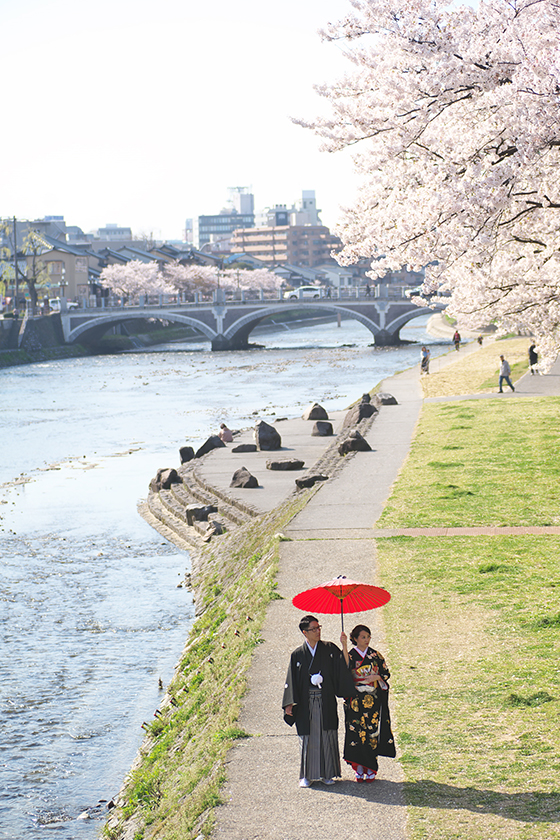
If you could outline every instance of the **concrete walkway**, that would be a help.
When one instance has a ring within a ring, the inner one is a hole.
[[[292,521],[285,533],[291,540],[282,543],[277,587],[283,599],[271,603],[263,630],[263,644],[257,649],[249,674],[249,687],[239,724],[254,737],[239,742],[229,753],[223,805],[216,810],[217,823],[215,833],[216,840],[300,840],[308,835],[315,840],[358,840],[364,836],[371,840],[406,840],[406,815],[402,793],[402,774],[398,761],[381,758],[379,777],[373,785],[355,785],[352,770],[343,764],[343,780],[329,788],[317,783],[307,790],[298,788],[299,754],[297,734],[283,723],[280,702],[290,653],[303,640],[297,626],[301,613],[290,604],[294,594],[341,574],[370,583],[376,583],[375,537],[390,535],[373,529],[408,452],[422,403],[418,367],[385,380],[381,388],[397,397],[398,406],[384,406],[366,437],[374,451],[353,456],[336,477],[328,481]],[[524,376],[512,396],[560,394],[560,361],[549,376]],[[362,621],[372,628],[372,645],[385,653],[390,668],[390,654],[383,636],[383,610],[347,616],[346,630]],[[320,615],[323,639],[339,641],[340,617]],[[219,449],[214,465],[206,468],[207,476],[221,481],[232,472],[228,453],[219,479],[217,462],[223,458],[224,451]],[[466,352],[476,352],[476,343],[436,360],[439,366],[456,362]],[[258,505],[268,510],[267,492],[265,487],[259,497]],[[427,535],[429,530],[451,533],[451,529],[413,529]],[[343,717],[341,713],[340,739],[342,756]],[[298,447],[288,454],[299,456]],[[485,395],[503,399],[507,395]],[[395,730],[398,750],[398,725]]]

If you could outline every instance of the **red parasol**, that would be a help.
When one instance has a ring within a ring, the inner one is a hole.
[[[339,577],[320,586],[305,591],[295,596],[292,601],[293,605],[299,609],[312,611],[325,614],[334,614],[340,612],[342,625],[342,629],[344,629],[343,617],[345,613],[360,612],[370,610],[384,605],[391,599],[390,593],[379,587],[354,581],[343,576]]]

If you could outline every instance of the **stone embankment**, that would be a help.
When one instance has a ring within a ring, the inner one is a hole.
[[[318,425],[326,422],[323,417],[317,421],[314,415],[288,420],[284,418],[276,421],[275,428],[281,431],[281,445],[274,452],[286,457],[271,459],[271,450],[255,448],[256,430],[249,429],[236,433],[233,443],[227,447],[219,446],[175,468],[161,469],[151,483],[146,503],[140,506],[141,515],[151,514],[149,521],[153,525],[155,520],[175,534],[177,538],[195,549],[215,535],[230,533],[241,526],[246,525],[299,491],[331,476],[339,469],[346,455],[354,451],[368,451],[369,447],[364,438],[381,405],[394,402],[392,395],[380,394],[371,398],[367,394],[346,412],[334,412],[328,422],[331,434],[323,435],[315,430]],[[234,488],[230,480],[239,469],[249,464],[251,474],[258,474],[258,487],[251,490]]]
[[[317,493],[346,471],[341,467],[372,453],[340,455],[339,445],[357,430],[366,438],[384,398],[378,395],[357,425],[343,425],[348,412],[334,412],[329,418],[334,434],[330,436],[311,434],[316,421],[309,419],[277,419],[273,426],[281,430],[281,451],[233,452],[241,444],[251,446],[253,433],[250,429],[235,436],[234,442],[178,467],[170,486],[152,490],[140,513],[163,535],[182,547],[191,547],[192,566],[191,583],[195,596],[197,619],[153,722],[145,724],[146,735],[133,767],[116,801],[104,835],[112,840],[159,836],[184,840],[210,835],[223,782],[226,757],[231,746],[245,735],[238,722],[249,668],[262,641],[262,626],[270,603],[279,599],[276,578],[283,530]],[[190,519],[186,512],[194,506],[213,508],[226,530],[206,544],[208,522]],[[230,487],[232,473],[245,464],[258,479],[259,487],[249,490]],[[271,459],[304,461],[302,468],[290,470],[266,468]],[[312,487],[298,489],[297,482],[307,477],[324,477]],[[173,468],[158,473],[160,479],[170,478]]]

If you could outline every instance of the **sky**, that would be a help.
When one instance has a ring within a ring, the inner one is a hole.
[[[323,223],[334,228],[342,205],[350,202],[356,185],[350,154],[320,152],[320,138],[291,122],[292,117],[311,118],[325,112],[326,104],[312,86],[340,77],[350,66],[340,45],[322,43],[317,29],[343,17],[350,9],[349,0],[283,0],[282,4],[259,0],[157,0],[98,0],[93,5],[69,0],[0,0],[3,76],[3,168],[0,190],[0,217],[37,218],[56,214],[87,232],[111,223],[132,227],[133,234],[152,234],[155,238],[181,239],[186,218],[219,212],[226,204],[228,186],[251,186],[257,211],[277,203],[291,205],[306,190],[315,189]]]

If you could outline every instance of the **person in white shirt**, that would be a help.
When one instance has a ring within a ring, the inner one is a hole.
[[[499,393],[503,393],[503,383],[504,381],[508,384],[512,391],[516,391],[510,379],[511,371],[510,365],[502,354],[500,357],[501,362],[499,378]]]

